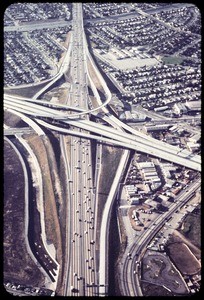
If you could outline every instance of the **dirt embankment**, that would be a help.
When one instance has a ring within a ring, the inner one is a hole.
[[[68,49],[70,41],[71,36],[71,32],[70,30],[67,34],[66,39],[62,45],[63,46],[67,49]],[[66,50],[61,54],[61,58],[59,59],[58,66],[60,66],[63,61],[64,57],[66,54]]]
[[[201,211],[199,207],[198,207],[191,213],[186,216],[179,231],[181,232],[184,237],[185,235],[186,240],[190,240],[192,244],[196,245],[195,246],[200,248],[201,246]],[[201,195],[197,195],[196,198],[201,197]]]
[[[46,136],[42,139],[36,136],[30,136],[29,143],[36,155],[41,167],[43,179],[44,195],[45,221],[45,228],[48,242],[49,240],[54,244],[56,251],[56,258],[60,266],[57,288],[56,293],[61,296],[62,292],[63,274],[64,270],[63,267],[65,262],[64,259],[64,242],[61,238],[65,239],[64,233],[65,225],[59,222],[59,214],[61,217],[64,215],[66,221],[66,215],[63,214],[65,210],[66,206],[64,202],[64,191],[62,187],[60,175],[62,175],[57,172],[62,172],[58,169],[53,148],[50,143],[49,139]]]
[[[57,261],[61,264],[62,255],[61,242],[61,236],[58,217],[57,213],[56,202],[56,198],[60,196],[56,193],[55,184],[53,184],[52,178],[56,177],[56,167],[55,169],[56,162],[54,162],[54,155],[51,159],[51,147],[48,141],[44,142],[39,137],[34,135],[30,135],[27,139],[37,158],[40,165],[42,171],[43,185],[44,208],[45,214],[45,227],[47,238],[47,240],[53,243],[57,252]]]
[[[18,86],[10,88],[5,88],[5,93],[10,95],[14,95],[25,97],[32,97],[41,89],[48,83],[46,82],[39,82],[32,86],[31,85],[27,87]]]
[[[36,286],[42,287],[44,283],[44,276],[33,261],[27,251],[25,240],[25,205],[24,176],[22,167],[19,159],[16,153],[9,143],[5,141],[4,144],[4,218],[4,236],[3,240],[4,244],[4,279],[17,284]]]
[[[102,93],[104,94],[104,90],[102,86],[94,69],[94,68],[91,63],[89,59],[88,61],[88,65],[87,63],[89,73],[91,78],[93,81],[93,82],[98,90]]]
[[[71,32],[70,30],[67,34],[66,39],[62,45],[67,48],[68,48],[70,41],[71,36]]]
[[[109,146],[103,145],[102,156],[101,168],[101,172],[99,184],[98,196],[98,200],[99,206],[98,204],[97,221],[97,237],[96,245],[99,247],[100,228],[101,224],[102,214],[112,183],[114,178],[123,150]]]
[[[167,252],[173,262],[183,275],[191,275],[195,274],[199,272],[201,268],[200,257],[201,259],[201,253],[200,249],[193,245],[191,241],[187,239],[180,233],[176,230],[175,231],[173,235],[170,239],[167,246]]]
[[[4,114],[4,124],[9,127],[16,128],[14,127],[20,128],[24,127],[28,127],[28,124],[24,122],[21,118],[16,115],[11,113],[7,111],[5,111]]]
[[[187,238],[177,230],[175,230],[174,233],[174,240],[178,242],[182,242],[186,244],[190,249],[196,257],[197,259],[201,259],[201,251],[199,247],[198,247],[194,244],[193,244],[191,240]]]
[[[145,282],[142,282],[141,285],[142,289],[146,298],[148,296],[153,297],[151,296],[156,297],[156,296],[158,297],[163,296],[161,297],[168,296],[166,297],[170,296],[174,296],[173,293],[164,288],[164,287]]]
[[[182,243],[174,243],[168,246],[168,251],[170,256],[172,260],[176,266],[180,271],[183,275],[191,275],[195,274],[199,272],[201,268],[201,264],[190,250],[188,246],[186,244]]]

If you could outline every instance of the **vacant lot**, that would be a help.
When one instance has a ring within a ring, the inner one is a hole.
[[[200,248],[201,246],[201,211],[198,207],[195,211],[195,213],[192,213],[186,216],[184,220],[180,232],[187,238],[196,246]]]
[[[106,53],[108,54],[101,55],[108,61],[118,69],[123,70],[131,70],[138,67],[149,66],[155,65],[158,64],[158,63],[157,59],[153,58],[147,58],[143,59],[139,58],[132,59],[134,58],[124,58],[120,60],[116,59],[116,57],[110,53]]]
[[[192,275],[197,273],[200,271],[201,265],[197,258],[196,258],[187,245],[181,242],[182,243],[173,243],[169,245],[168,246],[168,250],[170,257],[180,271],[183,275]]]
[[[48,101],[52,101],[50,102],[57,103],[66,104],[69,92],[70,86],[70,85],[67,81],[66,83],[62,83],[60,86],[56,87],[53,88],[46,93],[44,94],[43,99],[47,100]],[[68,104],[69,106],[69,103]]]
[[[146,227],[148,227],[152,220],[155,216],[154,216],[151,214],[145,213],[147,212],[143,213],[138,209],[146,210],[150,209],[148,208],[150,207],[144,204],[142,205],[137,205],[130,208],[128,213],[130,220],[131,225],[134,230],[139,231],[144,231]],[[136,210],[138,218],[141,223],[140,225],[136,225],[136,223],[134,219],[132,219],[132,215],[134,210]]]

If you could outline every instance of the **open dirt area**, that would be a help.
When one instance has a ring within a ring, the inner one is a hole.
[[[152,297],[160,296],[164,297],[165,296],[173,296],[173,293],[169,291],[165,288],[164,287],[149,283],[150,282],[142,282],[141,285],[143,292],[145,297],[150,296],[150,297],[154,296]]]
[[[99,106],[98,102],[97,102],[95,97],[92,95],[91,96],[89,92],[89,97],[93,106],[93,108],[95,108]],[[97,111],[100,112],[100,110]]]
[[[167,252],[169,253],[170,257],[175,264],[181,272],[185,275],[191,275],[196,273],[200,271],[201,265],[200,258],[201,260],[201,252],[200,248],[199,248],[192,243],[190,239],[188,239],[177,230],[175,230],[173,235],[170,238],[167,245]]]
[[[63,210],[63,205],[61,185],[59,179],[58,171],[56,162],[54,158],[52,146],[47,138],[41,139],[37,136],[32,135],[27,139],[29,144],[33,150],[39,162],[42,171],[43,179],[43,186],[45,213],[45,229],[48,241],[54,244],[56,252],[56,258],[59,264],[62,266],[63,259],[62,248],[61,230],[58,217],[58,210],[61,205],[61,210]],[[59,289],[61,285],[63,270],[61,267],[60,270],[58,284]]]
[[[69,44],[71,36],[71,31],[69,31],[66,36],[66,38],[64,42],[63,44],[62,42],[62,46],[63,46],[68,49]],[[64,57],[66,53],[66,51],[62,53],[61,56],[61,57],[58,63],[58,66],[60,66],[63,61]]]
[[[14,114],[11,113],[7,111],[5,111],[4,114],[4,123],[6,126],[13,127],[17,127],[17,128],[22,127],[26,127],[29,125],[26,123],[19,117]]]
[[[25,214],[24,176],[22,167],[18,157],[11,145],[5,141],[4,144],[4,217],[3,215],[4,223],[4,236],[3,240],[4,244],[4,280],[6,280],[20,284],[36,286],[42,286],[44,282],[44,277],[28,253],[25,242],[25,222],[24,224],[25,217],[24,212]]]
[[[90,76],[92,79],[96,87],[100,92],[104,93],[104,91],[99,81],[95,71],[92,65],[88,59],[88,63],[87,66],[88,64],[88,69]]]
[[[56,103],[62,104],[66,104],[67,99],[70,88],[70,84],[67,82],[62,84],[58,87],[55,87],[44,94],[43,99],[44,99],[51,102]]]
[[[172,239],[173,237],[173,241],[176,242],[180,243],[182,242],[186,244],[196,257],[199,261],[201,258],[201,249],[193,244],[190,239],[188,239],[177,230],[175,230]],[[171,239],[170,240],[171,242]]]
[[[194,212],[186,216],[179,231],[189,240],[196,246],[200,248],[201,246],[201,210],[198,208],[196,208]]]
[[[68,48],[71,36],[71,31],[69,31],[66,36],[66,39],[64,43],[62,43],[63,46],[67,48]]]
[[[182,243],[173,243],[168,246],[168,252],[171,258],[174,262],[177,267],[183,275],[191,275],[195,274],[199,272],[201,268],[201,265],[197,258],[194,255],[186,244]]]
[[[149,213],[149,208],[151,208],[147,205],[143,204],[144,205],[137,205],[133,206],[130,208],[128,213],[131,225],[133,229],[137,231],[141,231],[148,227],[151,222],[155,217],[155,215]],[[132,217],[133,211],[136,211],[138,218],[138,219],[141,223],[138,225],[137,225],[135,220]]]
[[[51,151],[51,149],[46,151],[47,147],[52,147],[48,144],[48,140],[46,147],[42,140],[38,136],[34,135],[30,135],[27,139],[37,158],[41,168],[43,177],[43,188],[45,211],[45,225],[47,237],[47,240],[53,242],[57,251],[57,257],[58,261],[61,260],[61,243],[59,223],[57,213],[56,206],[56,202],[55,198],[56,196],[53,189],[53,185],[51,171],[52,170],[52,174],[56,169],[50,169],[52,166],[51,162],[50,157],[48,159],[48,151]],[[51,158],[54,159],[54,157]]]
[[[18,86],[20,87],[5,88],[5,93],[9,94],[10,95],[16,95],[24,97],[32,97],[41,89],[48,83],[46,82],[42,82],[44,83],[38,83],[32,86],[24,87]]]
[[[137,67],[149,66],[156,65],[158,64],[158,60],[155,58],[142,58],[144,59],[137,57],[139,58],[124,58],[120,60],[118,60],[114,54],[109,52],[107,54],[103,54],[102,57],[106,60],[112,65],[116,68],[122,70],[131,70]]]

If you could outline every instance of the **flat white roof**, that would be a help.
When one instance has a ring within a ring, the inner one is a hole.
[[[141,162],[137,164],[139,165],[138,166],[141,168],[150,168],[154,167],[154,163],[152,162]]]
[[[103,57],[118,69],[123,70],[129,69],[129,70],[133,69],[137,67],[142,67],[146,65],[147,66],[155,65],[159,63],[157,59],[155,58],[126,58],[118,60],[113,54],[114,53],[106,53],[108,54],[103,54],[102,57]]]

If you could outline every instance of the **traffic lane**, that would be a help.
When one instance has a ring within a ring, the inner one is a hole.
[[[135,245],[133,243],[131,250],[132,256],[134,257],[138,256],[138,261],[139,259],[139,254],[141,260],[141,253],[145,251],[144,246],[146,244],[153,238],[161,228],[166,220],[166,218],[168,219],[178,208],[179,207],[183,205],[183,200],[181,201],[177,201],[176,205],[172,205],[171,210],[170,212],[166,212],[165,214],[165,218],[162,214],[162,216],[158,216],[153,225],[154,225],[154,229],[151,228],[150,230],[145,233]],[[138,284],[139,283],[138,274],[136,274],[135,285],[131,280],[131,278],[130,277],[127,281],[135,288],[136,291],[136,284]],[[197,187],[198,189],[200,184],[199,179],[195,182],[194,182],[192,187],[194,191]],[[141,295],[141,290],[140,286],[138,286],[137,290]],[[185,193],[183,193],[183,194],[179,196],[179,199],[184,197],[185,195]],[[189,200],[188,197],[183,199],[185,200],[185,202]],[[157,227],[156,231],[155,228],[155,227]],[[131,276],[132,275],[128,276],[131,277]],[[130,273],[125,273],[128,274]]]

